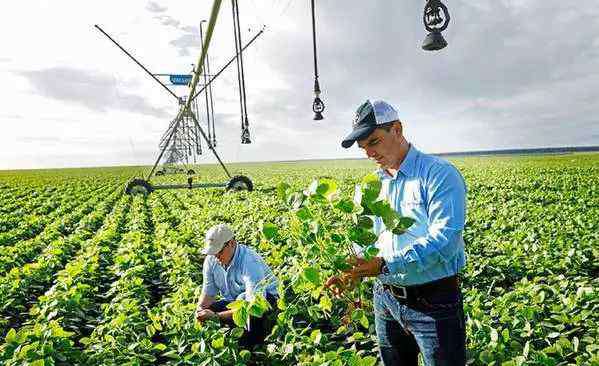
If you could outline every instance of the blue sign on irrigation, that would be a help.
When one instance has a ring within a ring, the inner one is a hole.
[[[191,82],[192,78],[192,75],[169,75],[170,82],[175,85],[187,85]]]

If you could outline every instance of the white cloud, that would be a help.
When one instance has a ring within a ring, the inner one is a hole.
[[[253,145],[240,145],[238,90],[234,66],[226,71],[213,85],[219,150],[225,160],[284,160],[362,156],[357,149],[343,150],[338,143],[348,131],[354,108],[368,97],[383,97],[399,105],[409,138],[425,150],[436,152],[493,148],[598,144],[599,140],[598,106],[599,76],[599,37],[598,10],[590,0],[579,2],[576,7],[557,0],[534,2],[520,0],[447,2],[453,19],[445,34],[450,46],[437,54],[426,53],[419,48],[425,33],[421,21],[422,2],[405,2],[317,2],[318,51],[322,97],[326,105],[324,122],[312,121],[313,75],[309,2],[269,0],[240,1],[242,26],[245,42],[266,23],[266,31],[245,54],[248,109]],[[52,2],[41,1],[13,2],[0,15],[0,32],[3,36],[3,54],[0,58],[0,97],[3,102],[0,118],[2,124],[0,168],[130,164],[151,164],[156,157],[158,140],[175,114],[177,103],[92,26],[99,24],[154,73],[187,73],[198,58],[200,20],[209,16],[211,2],[143,1]],[[210,50],[212,72],[216,72],[234,53],[230,4],[224,1]],[[177,95],[187,94],[185,88],[178,88]]]

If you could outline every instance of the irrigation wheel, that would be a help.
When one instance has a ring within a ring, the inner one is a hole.
[[[138,194],[142,194],[146,195],[152,192],[154,189],[151,184],[147,181],[143,179],[139,178],[134,178],[128,182],[125,188],[125,193],[132,195]]]
[[[231,178],[229,182],[227,184],[226,189],[227,191],[231,190],[235,190],[238,191],[243,190],[252,191],[253,189],[253,184],[251,180],[247,177],[242,175],[238,175],[240,176],[235,176]]]

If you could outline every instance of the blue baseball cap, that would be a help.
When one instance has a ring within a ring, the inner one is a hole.
[[[347,148],[351,147],[356,141],[367,137],[379,126],[387,123],[399,120],[399,115],[396,109],[388,103],[382,100],[376,100],[372,101],[368,100],[358,108],[352,125],[353,129],[352,131],[341,143],[342,147]]]

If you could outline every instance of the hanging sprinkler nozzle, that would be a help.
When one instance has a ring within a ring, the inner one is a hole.
[[[244,144],[251,144],[250,133],[249,129],[246,125],[243,129],[241,137],[241,143]]]
[[[423,42],[422,47],[425,50],[431,51],[440,50],[447,46],[447,42],[442,35],[441,32],[447,28],[450,20],[450,16],[447,7],[439,0],[427,0],[424,10],[423,17],[423,22],[426,30],[429,32]]]
[[[315,98],[313,103],[312,108],[315,114],[313,119],[316,120],[321,120],[324,118],[322,114],[325,108],[324,102],[320,99],[320,92],[321,94],[320,87],[318,81],[318,79],[315,79],[314,90]]]
[[[313,103],[312,108],[315,114],[313,120],[321,120],[324,118],[322,114],[325,108],[324,102],[320,98],[321,93],[320,86],[318,80],[318,68],[317,55],[316,36],[316,32],[315,9],[314,0],[311,0],[312,29],[313,47],[314,74],[314,90],[315,98]]]

